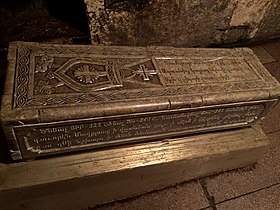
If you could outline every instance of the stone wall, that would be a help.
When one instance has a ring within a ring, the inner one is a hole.
[[[0,47],[6,47],[10,41],[20,40],[23,41],[43,41],[62,37],[85,36],[89,35],[87,21],[85,13],[87,8],[87,16],[90,24],[92,42],[95,44],[118,45],[167,45],[191,47],[196,46],[215,46],[223,44],[239,43],[245,41],[267,40],[269,38],[273,38],[280,37],[280,0],[274,0],[156,0],[58,0],[0,0]]]
[[[247,41],[266,40],[269,38],[275,38],[280,36],[280,1],[270,0],[192,0],[190,1],[184,0],[102,0],[84,0],[86,5],[88,18],[90,24],[91,36],[93,44],[120,45],[162,45],[183,46],[187,47],[192,46],[209,46]]]

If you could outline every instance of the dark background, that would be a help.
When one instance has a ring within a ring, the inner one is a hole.
[[[16,41],[41,42],[63,44],[90,44],[89,31],[83,0],[5,0],[0,0],[0,99],[3,93],[3,89],[7,64],[6,57],[7,59],[7,53],[9,42]],[[9,162],[9,160],[7,145],[4,138],[3,132],[0,125],[0,162]]]

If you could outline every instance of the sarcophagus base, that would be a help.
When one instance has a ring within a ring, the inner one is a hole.
[[[30,209],[39,209],[43,207],[47,209],[84,209],[105,203],[130,197],[154,190],[160,189],[177,183],[244,166],[251,164],[259,160],[267,149],[268,141],[261,129],[257,128],[245,128],[226,131],[195,135],[183,138],[143,143],[130,146],[123,146],[80,154],[26,162],[16,163],[9,165],[0,164],[0,201],[2,209],[19,209],[26,205]]]

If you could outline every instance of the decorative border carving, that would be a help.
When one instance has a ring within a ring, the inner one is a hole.
[[[17,57],[16,77],[15,82],[16,82],[15,86],[15,90],[16,94],[15,99],[14,106],[18,108],[21,108],[25,106],[28,100],[28,91],[29,73],[30,67],[29,69],[30,59],[30,50],[24,47],[20,47],[18,48]]]
[[[232,92],[234,88],[234,90],[251,90],[265,88],[265,84],[261,82],[254,82],[250,83],[245,83],[223,84],[218,84],[202,86],[193,86],[174,88],[155,88],[148,91],[143,90],[125,91],[118,91],[116,92],[110,91],[99,93],[80,94],[60,96],[50,96],[38,98],[33,98],[28,101],[26,105],[28,107],[35,107],[59,105],[89,103],[107,101],[122,101],[126,99],[139,99],[149,97],[163,97],[168,96],[181,95],[190,96],[194,94],[199,94],[206,93],[210,91],[213,93],[220,93],[220,90],[224,90],[224,92]]]
[[[34,72],[28,72],[30,71],[36,71],[31,68],[30,57],[36,54],[45,55],[55,54],[58,55],[64,55],[69,54],[69,59],[74,58],[80,55],[94,56],[98,55],[104,57],[104,58],[110,55],[116,58],[124,57],[127,55],[134,56],[138,55],[152,56],[153,52],[146,48],[136,49],[136,52],[130,48],[125,52],[126,48],[122,49],[111,47],[96,47],[96,48],[84,46],[83,48],[77,46],[73,47],[57,46],[40,47],[36,46],[23,45],[18,47],[15,85],[14,108],[32,107],[61,106],[69,104],[96,103],[110,101],[119,101],[146,98],[180,95],[189,96],[196,94],[215,93],[220,94],[222,89],[224,92],[241,91],[261,89],[269,89],[273,88],[271,81],[264,82],[263,80],[246,81],[240,82],[218,83],[168,87],[155,87],[143,90],[142,89],[120,90],[117,91],[111,90],[99,92],[79,93],[72,93],[61,95],[62,94],[57,95],[35,96],[28,98],[28,88],[35,88],[33,87],[27,87],[32,84],[29,81],[29,74],[34,77]],[[187,54],[188,56],[196,54],[197,52],[181,50],[177,49],[172,55]],[[242,57],[246,59],[246,54],[236,53],[234,59]],[[161,50],[152,49],[155,54],[161,54]],[[225,50],[232,56],[232,51]],[[211,55],[217,53],[212,51],[211,51]],[[162,54],[167,53],[163,49]]]

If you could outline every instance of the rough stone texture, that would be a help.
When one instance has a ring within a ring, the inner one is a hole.
[[[217,209],[220,210],[225,210],[232,209],[230,210],[250,209],[254,209],[263,210],[272,209],[270,210],[276,209],[280,209],[280,204],[279,200],[280,194],[280,184],[278,184],[278,185],[252,193],[246,195],[226,202],[220,203],[222,204],[217,205]]]
[[[211,196],[214,196],[216,204],[226,200],[235,198],[235,197],[247,194],[247,193],[271,186],[280,183],[280,164],[279,166],[280,158],[280,133],[279,131],[268,135],[268,137],[271,142],[270,148],[268,150],[264,158],[259,161],[257,165],[250,170],[238,170],[221,174],[214,177],[206,178],[207,188]]]
[[[133,209],[138,210],[144,210],[148,209],[150,210],[163,209],[161,210],[168,209],[184,210],[187,209],[199,209],[208,207],[209,205],[207,200],[203,193],[203,191],[200,185],[197,181],[186,183],[158,191],[140,196],[132,199],[121,202],[117,202],[95,208],[98,210],[116,210],[120,209],[125,210],[129,210]]]
[[[233,13],[230,24],[231,27],[244,27],[249,29],[248,34],[248,38],[253,38],[258,30],[259,28],[259,24],[260,24],[270,5],[272,1],[270,0],[256,0],[252,1],[244,0],[239,0],[238,2],[237,0],[237,5]]]
[[[130,1],[122,0],[118,1],[108,0],[101,0],[97,1],[89,0],[84,0],[87,7],[89,21],[90,25],[92,42],[94,44],[119,45],[159,45],[186,46],[205,46],[232,43],[240,41],[260,39],[269,36],[275,37],[280,35],[277,24],[275,30],[272,29],[278,18],[277,10],[280,5],[279,1],[265,0],[254,0],[249,2],[246,0],[236,1],[238,0],[213,1],[205,0],[192,1],[180,0],[173,1],[169,0],[160,0]]]
[[[266,13],[265,13],[263,18],[259,27],[259,29],[255,37],[256,39],[265,40],[269,37],[271,38],[275,37],[279,37],[280,33],[280,9],[280,1],[274,1],[272,0],[270,5]]]
[[[220,41],[223,31],[217,30],[217,28],[222,29],[229,27],[229,18],[223,18],[229,16],[234,9],[234,5],[229,4],[229,0],[221,2],[211,1],[200,1],[187,3],[187,1],[151,1],[140,9],[132,8],[120,3],[112,6],[101,14],[95,12],[97,2],[89,0],[85,0],[89,13],[88,12],[93,41],[97,43],[123,45],[162,45],[185,46],[205,45],[209,44],[209,40],[216,42]],[[197,23],[205,22],[204,27]],[[103,3],[99,1],[99,6]],[[189,21],[191,16],[193,21]],[[96,24],[100,24],[96,29]],[[204,21],[206,19],[209,21]]]

